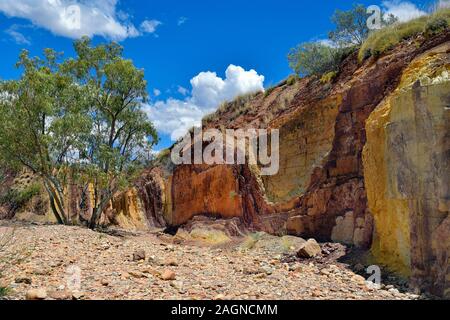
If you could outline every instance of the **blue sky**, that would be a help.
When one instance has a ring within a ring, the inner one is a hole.
[[[178,134],[204,114],[212,111],[221,100],[231,98],[235,95],[275,84],[288,76],[290,72],[286,57],[289,50],[300,42],[325,39],[329,30],[333,28],[330,17],[336,9],[349,9],[353,1],[331,0],[303,1],[295,0],[266,0],[256,1],[230,0],[224,1],[123,0],[0,0],[0,42],[1,50],[0,79],[18,78],[20,72],[13,67],[23,47],[38,56],[46,46],[64,52],[67,57],[73,54],[72,41],[84,33],[92,37],[96,43],[117,39],[125,47],[125,56],[133,60],[136,66],[144,69],[152,102],[146,107],[152,120],[156,121],[162,140],[157,149],[169,146],[175,136],[173,132],[178,130]],[[379,5],[407,19],[428,9],[432,1],[399,1],[382,3],[377,0],[359,0],[364,5]],[[61,22],[61,15],[71,5],[79,5],[82,25],[74,29]]]

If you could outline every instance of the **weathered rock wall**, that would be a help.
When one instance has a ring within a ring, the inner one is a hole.
[[[450,76],[450,47],[448,43],[430,51],[414,60],[403,74],[402,80],[395,92],[384,100],[371,115],[367,123],[368,140],[364,152],[364,170],[370,210],[373,214],[377,231],[372,250],[375,258],[398,272],[411,277],[417,287],[425,287],[436,294],[450,297],[450,271],[449,266],[450,248],[449,207],[450,151],[449,139],[450,133]]]

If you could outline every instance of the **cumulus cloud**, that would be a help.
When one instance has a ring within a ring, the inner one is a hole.
[[[406,1],[383,1],[382,4],[385,10],[386,16],[391,14],[398,18],[400,22],[405,22],[428,14],[424,11],[416,7],[416,5],[410,2]]]
[[[142,34],[142,32],[149,32],[150,29],[146,29],[141,32],[128,20],[129,16],[122,11],[117,11],[117,6],[118,0],[0,0],[0,12],[9,17],[15,17],[30,20],[34,25],[51,31],[53,34],[76,39],[85,36],[92,37],[96,35],[110,39],[119,41],[131,37],[136,37]]]
[[[207,114],[214,112],[220,104],[225,101],[229,101],[240,95],[264,90],[264,76],[260,75],[254,70],[247,71],[238,66],[230,65],[225,72],[225,78],[223,79],[214,72],[202,72],[190,80],[192,88],[191,95],[182,100],[171,98],[165,101],[158,101],[150,105],[147,105],[145,109],[157,129],[164,134],[169,134],[174,141],[183,136],[191,127],[201,125],[201,119]]]

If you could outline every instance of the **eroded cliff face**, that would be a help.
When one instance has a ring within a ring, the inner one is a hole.
[[[450,248],[449,199],[450,147],[449,143],[450,129],[450,76],[450,46],[448,43],[425,53],[414,60],[404,72],[398,88],[378,106],[367,121],[367,143],[364,150],[364,173],[370,211],[374,217],[377,232],[372,249],[374,255],[377,260],[387,264],[393,269],[405,275],[410,275],[417,286],[426,287],[438,295],[450,296],[450,273],[449,264]]]
[[[323,83],[315,77],[301,79],[293,83],[283,83],[266,94],[260,93],[239,105],[221,110],[214,119],[205,124],[205,128],[230,129],[280,129],[280,169],[277,175],[261,177],[258,168],[244,165],[174,165],[166,163],[147,170],[129,191],[116,195],[104,215],[103,224],[135,229],[184,225],[202,216],[238,220],[249,230],[257,230],[277,234],[290,234],[319,240],[340,242],[371,250],[377,262],[405,276],[409,276],[417,286],[441,295],[449,296],[449,237],[450,233],[449,208],[449,94],[449,51],[450,31],[430,39],[420,38],[405,41],[384,56],[359,64],[355,53],[343,62],[339,75],[330,83]],[[90,206],[86,191],[74,185],[67,189],[67,203],[72,220],[84,222],[89,218]]]
[[[448,141],[448,78],[449,32],[431,39],[417,39],[404,42],[385,56],[358,64],[355,56],[348,57],[338,77],[332,84],[324,84],[315,78],[302,79],[294,84],[284,84],[276,88],[268,95],[257,94],[238,117],[235,110],[222,111],[217,119],[209,122],[205,127],[224,128],[276,128],[280,130],[280,171],[276,176],[260,177],[257,170],[248,166],[206,166],[190,165],[176,167],[166,178],[166,197],[170,199],[164,213],[169,224],[180,225],[197,216],[209,216],[225,218],[240,218],[249,228],[275,233],[285,233],[327,241],[334,241],[372,250],[376,262],[412,279],[420,287],[441,295],[448,295],[449,286],[448,265],[449,246],[448,189],[449,148]]]
[[[320,240],[332,240],[367,248],[371,246],[373,231],[373,216],[369,210],[365,182],[362,152],[366,142],[366,120],[380,103],[398,87],[403,73],[415,58],[427,50],[448,41],[448,33],[430,40],[418,39],[422,46],[417,46],[417,41],[405,42],[390,53],[377,60],[370,60],[361,65],[356,62],[356,57],[352,56],[347,59],[338,78],[332,84],[323,84],[315,78],[302,79],[293,85],[285,84],[276,88],[268,95],[256,95],[248,104],[245,111],[236,117],[236,110],[221,112],[218,118],[207,124],[207,127],[224,128],[276,128],[280,130],[280,171],[276,176],[259,177],[257,171],[247,166],[215,166],[209,167],[190,165],[176,167],[166,180],[170,182],[170,188],[166,189],[166,196],[172,200],[166,211],[169,224],[181,225],[196,215],[208,215],[225,218],[240,217],[251,227],[275,233],[287,232],[305,237],[313,237]]]

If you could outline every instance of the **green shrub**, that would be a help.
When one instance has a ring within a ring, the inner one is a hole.
[[[337,56],[337,49],[317,42],[313,43],[304,43],[293,49],[291,51],[288,56],[290,67],[299,75],[318,75],[338,69]]]
[[[302,44],[296,48],[292,49],[288,56],[291,68],[299,75],[322,75],[331,72],[338,72],[342,61],[356,50],[358,46],[351,46],[336,48],[338,47],[331,47],[321,43],[316,42],[314,43],[306,43]]]
[[[449,24],[447,20],[441,17],[435,17],[428,21],[425,27],[425,34],[428,36],[432,36],[440,33],[446,30],[449,26]]]
[[[322,84],[326,84],[330,83],[336,78],[337,74],[337,72],[336,71],[332,71],[323,75],[320,81],[321,81]]]
[[[0,197],[0,205],[7,205],[11,207],[15,211],[16,211],[22,208],[35,196],[41,194],[41,188],[40,184],[36,183],[21,190],[13,189],[8,190],[8,192]]]
[[[264,93],[264,96],[265,98],[269,96],[276,88],[277,87],[272,86],[268,88],[267,88]]]
[[[10,291],[10,289],[5,287],[0,287],[0,298],[4,297],[8,295]]]
[[[295,84],[299,79],[298,75],[290,75],[286,81],[286,85],[291,86]]]

